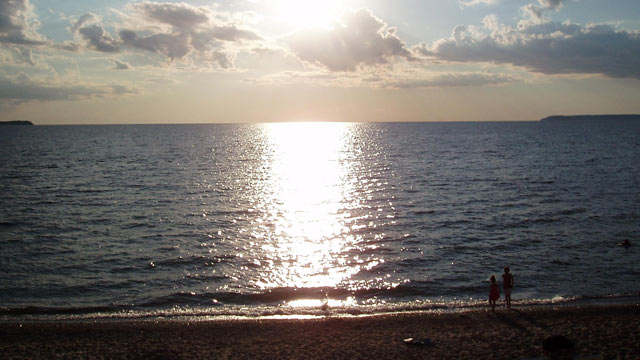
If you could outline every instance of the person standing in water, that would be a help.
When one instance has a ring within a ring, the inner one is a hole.
[[[503,286],[505,297],[505,303],[507,308],[511,308],[511,294],[514,284],[514,280],[513,276],[510,272],[510,268],[507,266],[504,267],[504,272],[502,276],[503,278]]]
[[[499,286],[494,275],[491,275],[490,279],[491,285],[490,283],[489,302],[492,308],[492,311],[495,311],[496,299],[497,301],[500,297],[500,291]]]

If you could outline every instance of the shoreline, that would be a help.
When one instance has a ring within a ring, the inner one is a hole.
[[[257,319],[195,320],[181,319],[159,320],[77,321],[12,321],[0,322],[0,351],[6,359],[47,358],[137,358],[160,359],[223,358],[270,358],[293,359],[361,358],[494,359],[531,359],[543,356],[541,345],[545,338],[552,335],[564,335],[575,343],[580,355],[598,359],[603,358],[636,359],[640,357],[640,304],[628,305],[563,306],[539,308],[515,307],[511,310],[500,308],[493,312],[485,309],[453,313],[409,312],[356,317],[333,317],[306,319]],[[432,346],[408,346],[402,340],[409,337],[432,340]]]
[[[490,307],[486,300],[472,299],[465,301],[455,300],[428,301],[420,302],[412,301],[367,305],[341,305],[339,301],[325,305],[321,300],[310,300],[309,304],[301,305],[231,305],[219,307],[185,307],[157,308],[119,307],[112,308],[100,306],[69,308],[28,306],[13,308],[0,306],[0,324],[19,322],[84,322],[107,321],[191,321],[293,319],[319,319],[343,317],[360,317],[408,314],[434,314],[445,313],[449,314],[482,311],[487,311]],[[595,296],[557,296],[552,298],[514,299],[513,304],[516,309],[533,311],[555,308],[600,307],[634,305],[640,304],[640,292],[633,292]],[[499,309],[504,299],[498,302]]]

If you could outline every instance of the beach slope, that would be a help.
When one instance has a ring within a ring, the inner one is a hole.
[[[240,358],[275,359],[529,359],[543,356],[541,343],[547,336],[561,334],[574,341],[580,354],[589,358],[618,359],[640,359],[640,306],[635,305],[572,307],[503,310],[437,314],[433,313],[411,313],[351,318],[330,317],[319,319],[263,319],[195,321],[171,320],[72,322],[5,322],[0,324],[0,352],[4,359],[97,358],[158,359],[235,359]],[[405,345],[403,338],[429,338],[433,345]]]

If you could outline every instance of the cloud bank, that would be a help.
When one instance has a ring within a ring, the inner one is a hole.
[[[243,51],[245,64],[255,65],[256,58],[263,59],[270,56],[275,59],[271,79],[301,79],[338,86],[363,86],[406,88],[497,85],[517,80],[488,71],[455,71],[439,65],[461,63],[507,65],[542,74],[599,74],[613,78],[640,78],[640,32],[618,29],[610,25],[581,25],[568,22],[560,23],[549,20],[546,16],[567,6],[569,2],[561,0],[538,0],[520,8],[521,19],[514,26],[506,26],[494,15],[485,17],[481,26],[461,25],[454,28],[451,36],[426,44],[407,47],[394,28],[365,8],[347,12],[329,28],[317,28],[301,30],[275,41],[245,25],[234,14],[215,11],[212,7],[192,5],[184,2],[131,2],[113,13],[121,17],[113,23],[105,23],[99,14],[87,13],[76,18],[67,28],[74,40],[59,43],[38,34],[39,21],[29,0],[0,0],[0,43],[6,47],[0,53],[4,62],[15,66],[42,65],[51,50],[81,51],[86,50],[102,54],[112,65],[112,70],[132,70],[131,65],[114,57],[121,53],[136,54],[136,64],[144,64],[143,56],[155,55],[151,61],[162,59],[187,69],[233,69],[236,57]],[[67,99],[127,93],[126,88],[96,88],[91,86],[65,85],[60,88],[60,99]],[[31,81],[17,82],[4,79],[0,86],[15,85],[16,91],[23,91],[35,100],[55,98],[54,89]],[[458,0],[461,7],[498,4],[499,0]],[[0,98],[9,100],[10,94],[4,93]]]
[[[616,29],[608,25],[595,25],[583,26],[575,24],[551,22],[519,24],[518,28],[500,25],[495,17],[487,17],[484,23],[484,28],[457,26],[450,37],[438,40],[429,46],[422,44],[412,48],[415,52],[433,60],[467,63],[476,62],[484,62],[502,65],[506,64],[524,68],[531,71],[546,74],[600,74],[614,78],[631,78],[640,79],[640,68],[637,63],[640,56],[640,33],[636,32]],[[539,0],[551,8],[560,6],[562,1]]]
[[[16,78],[0,78],[0,100],[20,103],[28,101],[60,101],[81,100],[85,99],[135,93],[137,90],[125,85],[103,85],[71,84],[57,83],[50,81],[44,82],[40,82],[23,75]]]
[[[503,75],[486,73],[477,73],[455,72],[453,73],[448,73],[436,74],[431,76],[397,81],[391,81],[386,84],[386,87],[401,89],[429,88],[434,87],[458,87],[477,86],[498,85],[517,81],[512,77]]]

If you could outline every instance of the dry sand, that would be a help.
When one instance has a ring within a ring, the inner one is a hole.
[[[527,359],[542,357],[541,343],[546,336],[562,334],[575,342],[581,356],[591,359],[640,359],[640,305],[620,306],[604,306],[522,309],[440,314],[428,313],[411,313],[352,318],[331,317],[305,320],[277,319],[224,320],[202,321],[129,321],[0,323],[0,357],[6,359],[41,359],[62,358],[85,359],[115,358],[130,359],[420,359]],[[408,346],[402,340],[407,337],[431,338],[432,346]]]

